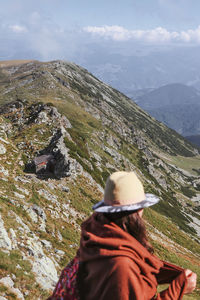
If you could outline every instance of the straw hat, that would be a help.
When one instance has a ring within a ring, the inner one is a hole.
[[[121,172],[116,172],[111,175],[107,180],[105,189],[104,194],[104,199],[93,206],[93,210],[98,212],[109,213],[113,213],[125,211],[133,211],[147,207],[155,204],[159,202],[159,198],[152,194],[145,194],[143,186],[141,182],[138,178],[134,172],[129,172],[119,171]]]

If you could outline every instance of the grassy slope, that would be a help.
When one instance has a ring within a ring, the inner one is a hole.
[[[184,267],[187,267],[192,269],[198,273],[200,279],[200,269],[199,258],[200,248],[199,244],[192,240],[188,235],[183,232],[174,224],[163,216],[154,211],[155,210],[147,209],[145,215],[146,220],[150,223],[162,233],[179,245],[183,246],[181,257],[179,252],[177,252],[175,248],[172,248],[166,245],[162,245],[162,242],[154,241],[153,244],[155,248],[156,254],[163,259],[171,261]],[[61,112],[67,116],[72,123],[75,130],[79,130],[79,134],[86,134],[90,135],[97,130],[101,130],[101,128],[98,121],[92,117],[87,113],[83,112],[81,108],[76,106],[72,103],[66,106],[64,102],[60,102],[56,104]],[[84,197],[80,186],[85,186],[85,181],[81,182],[78,182],[76,187],[72,190],[71,194],[73,206],[79,211],[84,212],[88,215],[91,210],[91,206],[95,201],[94,197],[84,189]],[[63,233],[67,240],[73,241],[78,244],[78,239],[76,235],[67,226],[68,230]],[[69,257],[73,257],[74,251],[69,251]],[[188,254],[187,250],[192,251],[195,255]],[[133,150],[130,156],[133,158],[135,154]],[[65,246],[67,246],[69,242],[65,241]],[[102,198],[97,196],[96,201]],[[102,154],[99,149],[98,147],[99,154]],[[67,261],[65,259],[63,266]],[[93,122],[93,126],[91,126],[91,122]],[[84,198],[84,204],[82,203]],[[191,299],[197,299],[195,298],[190,298]],[[78,122],[74,120],[79,120]],[[49,221],[50,228],[51,226]],[[152,228],[149,229],[152,231]],[[70,188],[74,185],[70,186]],[[77,200],[81,200],[80,202]]]
[[[164,234],[174,242],[181,246],[181,254],[177,251],[178,247],[172,247],[167,244],[163,244],[156,232],[158,239],[153,241],[156,253],[162,258],[192,269],[198,273],[200,279],[200,267],[199,263],[200,245],[191,239],[188,235],[183,232],[174,224],[161,214],[151,209],[146,210],[145,217],[147,221],[158,229],[158,231]],[[62,94],[59,101],[55,100],[54,96],[44,95],[39,99],[45,102],[51,102],[58,107],[59,111],[66,115],[73,125],[73,129],[71,133],[76,141],[77,138],[76,133],[78,132],[82,137],[87,136],[89,144],[92,135],[92,139],[90,146],[93,146],[96,152],[104,157],[105,161],[113,161],[109,155],[102,151],[98,144],[101,145],[97,133],[103,129],[101,122],[97,120],[83,110],[80,106],[78,107],[70,97],[66,99]],[[90,213],[92,204],[101,199],[101,195],[93,188],[88,184],[85,178],[78,178],[75,185],[71,182],[67,180],[67,184],[70,188],[70,194],[68,197],[71,199],[73,207],[78,211],[83,212],[87,215]],[[65,265],[68,260],[74,255],[76,248],[69,248],[71,242],[78,244],[79,240],[79,235],[74,228],[65,224],[67,230],[62,231],[62,222],[57,224],[57,228],[59,228],[64,238],[64,242],[60,243],[48,234],[41,233],[40,238],[44,238],[51,241],[54,246],[65,251],[66,255],[61,264],[61,267]],[[131,158],[133,163],[137,163],[138,155],[138,149],[128,146],[124,144],[122,151],[127,158]],[[45,206],[49,204],[45,200],[37,195],[38,184],[33,184],[31,194],[29,198],[30,203],[41,203]],[[13,195],[14,184],[14,180],[10,178],[10,182],[6,185],[2,181],[2,186],[10,196]],[[48,232],[55,230],[54,221],[49,214],[47,224]],[[8,208],[10,208],[10,204],[2,198],[1,201],[1,210],[5,215]],[[22,133],[31,139],[36,129],[36,127],[29,131]],[[56,191],[56,194],[62,203],[65,194]],[[189,162],[192,160],[199,162],[199,158],[184,158],[184,160]],[[15,170],[17,174],[23,174],[21,167],[17,166]],[[24,137],[20,134],[17,139],[13,139],[14,144]],[[196,295],[184,298],[186,299],[198,299]],[[18,209],[16,212],[24,216],[25,212]],[[21,260],[13,255],[15,264]],[[2,267],[4,274],[10,271]],[[30,285],[32,279],[25,279]],[[108,129],[108,135],[114,133]],[[24,187],[31,189],[29,185],[25,185]],[[36,230],[33,223],[31,229]],[[150,231],[155,232],[151,226]],[[16,276],[21,280],[20,274]],[[96,147],[94,145],[93,141],[96,141]],[[84,192],[80,187],[84,186]],[[180,163],[179,159],[176,157],[178,163]],[[42,186],[47,188],[43,182]],[[12,220],[7,220],[8,224]],[[125,167],[121,165],[122,170]],[[200,282],[197,287],[200,288]],[[36,292],[35,286],[33,291]],[[81,219],[78,221],[80,225]],[[10,167],[12,171],[12,165]],[[190,254],[188,250],[192,252]]]
[[[200,156],[198,155],[199,156],[189,157],[176,156],[174,157],[167,157],[166,160],[167,162],[177,166],[178,168],[182,169],[187,172],[188,172],[193,175],[198,175],[198,173],[194,170],[196,170],[200,169]]]
[[[16,66],[23,64],[30,63],[30,62],[34,62],[34,60],[10,60],[8,61],[0,61],[0,67]]]

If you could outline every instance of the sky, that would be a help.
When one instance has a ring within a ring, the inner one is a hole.
[[[0,0],[0,60],[15,59],[28,59],[32,58],[41,60],[60,59],[74,60],[81,51],[89,52],[93,44],[108,47],[132,47],[133,43],[140,45],[154,45],[165,46],[167,45],[200,46],[200,21],[199,17],[200,7],[200,0],[100,0],[102,1],[89,0]]]

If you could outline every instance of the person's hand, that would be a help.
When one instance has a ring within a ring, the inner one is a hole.
[[[184,272],[187,280],[186,283],[186,288],[184,293],[187,294],[189,294],[193,292],[193,291],[196,287],[197,276],[196,273],[195,273],[188,269],[185,269]]]

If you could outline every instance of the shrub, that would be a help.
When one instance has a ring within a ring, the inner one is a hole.
[[[187,187],[183,187],[182,185],[181,189],[182,193],[186,196],[190,198],[194,197],[195,195],[196,197],[196,193],[194,191]]]

